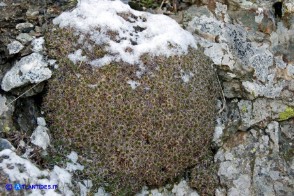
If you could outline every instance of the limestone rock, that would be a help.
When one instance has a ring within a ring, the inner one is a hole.
[[[15,41],[11,42],[11,43],[7,45],[7,49],[9,50],[9,54],[16,54],[21,51],[24,47],[21,43],[17,41]]]
[[[39,83],[50,78],[52,74],[51,69],[47,68],[47,64],[48,63],[43,60],[43,56],[37,53],[34,53],[30,55],[25,57],[24,57],[13,66],[5,75],[2,81],[2,82],[1,86],[4,91],[9,91],[14,88],[18,87],[31,83]]]

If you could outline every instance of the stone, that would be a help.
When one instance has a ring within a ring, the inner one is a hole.
[[[29,42],[33,40],[33,37],[31,36],[27,33],[21,33],[15,38],[24,44],[25,45],[29,43]]]
[[[38,19],[39,11],[38,9],[34,9],[30,8],[32,9],[28,9],[26,13],[27,19],[31,20],[35,20]]]
[[[232,80],[234,81],[227,82],[223,82],[223,85],[224,89],[223,89],[225,97],[228,98],[235,98],[239,97],[240,99],[241,95],[241,91],[242,92],[240,83],[238,82],[240,81]]]
[[[47,132],[48,132],[48,128],[39,125],[34,131],[32,135],[31,136],[31,142],[37,146],[41,147],[43,150],[47,150],[46,149],[50,144],[50,140],[49,136]]]
[[[35,39],[34,39],[31,44],[33,47],[32,51],[33,50],[35,52],[41,52],[43,51],[43,47],[44,41],[45,43],[44,37],[40,37]]]
[[[32,30],[34,29],[34,25],[31,23],[20,23],[16,25],[16,29],[21,31],[23,33],[28,33]]]
[[[11,101],[15,100],[14,99],[14,97],[8,96],[1,94],[0,95],[0,133],[3,132],[9,132],[9,131],[14,129],[13,115],[15,108],[15,103]]]
[[[43,56],[37,53],[34,53],[30,55],[22,58],[20,61],[16,62],[14,66],[6,73],[2,81],[2,82],[1,86],[4,91],[9,91],[14,88],[18,87],[31,83],[39,83],[46,80],[50,78],[52,74],[51,69],[47,68],[47,64],[48,63],[43,60]]]
[[[16,41],[12,41],[11,43],[7,45],[7,49],[8,49],[10,55],[12,54],[16,54],[20,52],[24,47],[20,42]]]
[[[278,153],[279,151],[279,136],[280,132],[279,123],[274,121],[270,123],[269,123],[266,130],[264,131],[270,136],[271,142],[271,148],[273,151],[273,153]]]
[[[3,2],[0,2],[0,7],[4,7],[8,5]]]
[[[28,97],[24,99],[20,99],[16,102],[15,107],[14,121],[17,126],[19,127],[19,131],[25,132],[28,133],[32,133],[38,125],[38,120],[37,120],[41,115],[40,109],[36,102],[36,100],[32,97]]]
[[[289,140],[294,140],[294,130],[293,132],[294,128],[294,124],[289,122],[288,122],[285,124],[281,124],[281,132],[285,134],[287,138],[291,139]]]
[[[46,126],[46,122],[44,118],[43,117],[39,117],[38,116],[37,121],[38,126],[41,126],[45,127]]]
[[[5,150],[3,149],[8,149],[15,150],[15,149],[9,141],[5,139],[1,138],[0,139],[0,151]]]

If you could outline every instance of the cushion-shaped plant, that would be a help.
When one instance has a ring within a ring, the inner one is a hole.
[[[151,186],[160,186],[172,181],[179,176],[188,168],[194,167],[197,163],[210,153],[210,144],[213,134],[216,109],[216,101],[219,94],[219,87],[211,62],[200,49],[190,48],[186,54],[165,56],[161,55],[156,56],[146,53],[140,56],[141,67],[120,60],[107,63],[101,67],[92,66],[81,59],[96,59],[105,56],[108,52],[103,44],[97,44],[90,49],[78,41],[79,37],[72,28],[64,28],[52,27],[50,32],[46,33],[46,44],[49,56],[58,60],[59,68],[48,82],[48,89],[43,101],[43,108],[50,123],[53,138],[59,149],[76,151],[80,156],[84,167],[83,174],[84,178],[93,180],[95,187],[102,185],[115,195],[128,195],[140,190],[144,185]],[[108,36],[115,40],[116,34],[108,31]],[[70,54],[76,54],[78,61],[74,59]],[[85,35],[87,42],[91,42],[89,36]],[[171,51],[176,46],[170,45]]]

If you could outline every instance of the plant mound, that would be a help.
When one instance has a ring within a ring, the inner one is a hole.
[[[76,50],[79,45],[75,43],[76,39],[69,29],[61,29],[46,33],[48,55],[58,60],[59,68],[48,82],[48,89],[43,101],[43,108],[49,122],[55,145],[64,151],[76,151],[81,157],[82,163],[85,167],[83,174],[84,178],[93,180],[95,185],[105,187],[115,195],[132,194],[140,190],[144,185],[151,186],[161,186],[181,175],[186,169],[194,166],[210,153],[210,145],[213,135],[216,110],[216,101],[219,94],[219,87],[210,60],[199,50],[191,49],[188,54],[181,56],[165,57],[161,56],[152,57],[147,54],[142,56],[141,59],[146,69],[141,78],[137,77],[138,66],[122,63],[111,63],[99,68],[92,67],[84,63],[73,64],[66,56]],[[91,50],[93,56],[104,54],[102,47]],[[83,49],[83,53],[90,52]]]

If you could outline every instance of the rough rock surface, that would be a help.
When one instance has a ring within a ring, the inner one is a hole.
[[[200,7],[193,6],[184,13],[185,27],[195,35],[207,55],[212,58],[218,69],[222,82],[224,94],[227,100],[225,109],[220,116],[215,132],[215,142],[220,147],[215,157],[215,161],[220,164],[218,174],[220,178],[220,188],[216,191],[216,195],[292,195],[294,188],[293,166],[294,162],[293,143],[293,109],[293,71],[293,26],[288,26],[288,18],[293,14],[288,8],[284,13],[289,16],[281,19],[274,17],[272,6],[275,1],[230,1],[229,8],[225,5],[217,3],[213,9],[209,5]],[[293,3],[285,0],[288,6]],[[207,13],[204,15],[198,15],[194,13]]]
[[[12,90],[11,89],[25,85],[29,83],[39,83],[46,80],[50,78],[52,74],[51,70],[47,67],[47,63],[43,60],[43,56],[37,53],[32,53],[31,55],[24,57],[13,66],[12,69],[7,72],[4,77],[3,77],[1,86],[3,90],[8,91]]]

